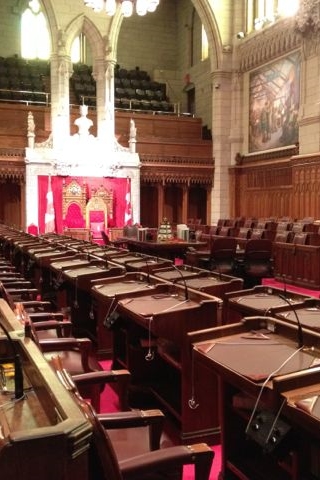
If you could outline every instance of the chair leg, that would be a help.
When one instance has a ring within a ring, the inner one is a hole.
[[[200,444],[196,445],[193,445],[192,448],[197,451],[197,447],[200,449],[197,453],[195,464],[195,477],[194,475],[195,480],[209,480],[210,476],[211,469],[214,456],[214,451],[209,447],[203,445],[205,444]],[[201,450],[201,455],[200,453]]]

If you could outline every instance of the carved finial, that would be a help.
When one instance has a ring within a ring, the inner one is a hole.
[[[30,110],[28,113],[27,127],[28,147],[30,148],[34,148],[35,132],[35,126],[33,114]]]

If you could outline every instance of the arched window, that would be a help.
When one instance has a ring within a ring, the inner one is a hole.
[[[248,27],[248,32],[255,30],[259,30],[263,28],[276,20],[280,17],[289,16],[294,15],[297,11],[299,7],[299,0],[247,0],[247,15],[248,19],[247,23]]]
[[[71,57],[72,63],[78,63],[80,62],[86,64],[90,59],[90,50],[87,43],[86,37],[83,33],[79,33],[81,34],[75,38],[72,44],[71,51]]]
[[[21,20],[21,57],[30,59],[34,58],[43,59],[49,59],[50,53],[50,45],[49,34],[45,17],[42,11],[38,0],[30,0],[27,9],[22,13]]]
[[[202,26],[202,36],[201,53],[201,57],[202,61],[208,58],[209,53],[209,49],[208,38],[203,25]]]

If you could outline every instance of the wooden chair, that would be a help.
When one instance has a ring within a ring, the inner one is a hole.
[[[211,245],[210,255],[207,266],[202,263],[199,264],[200,268],[207,268],[210,270],[215,270],[222,274],[232,274],[234,271],[235,259],[236,255],[237,241],[235,237],[224,236],[226,237],[216,237],[213,241]]]
[[[214,456],[213,450],[204,443],[187,446],[183,445],[160,448],[160,440],[164,417],[160,410],[146,411],[137,410],[118,414],[97,414],[91,404],[83,400],[77,389],[73,380],[67,372],[59,365],[59,361],[55,361],[54,366],[61,381],[71,393],[86,417],[92,426],[92,439],[89,454],[89,480],[181,480],[183,465],[191,464],[195,465],[195,480],[208,480]],[[119,433],[118,437],[112,437],[112,429],[116,429]],[[129,437],[131,441],[126,440],[129,429],[133,432]],[[120,446],[119,435],[123,439]]]
[[[32,338],[41,350],[44,356],[50,364],[55,357],[59,356],[64,369],[75,379],[79,378],[79,388],[81,393],[84,398],[89,398],[96,411],[100,411],[100,396],[106,384],[111,382],[116,384],[116,388],[119,398],[120,408],[123,410],[128,410],[128,387],[130,379],[130,373],[126,370],[114,370],[104,371],[97,359],[93,349],[91,340],[87,338],[76,338],[65,333],[71,331],[67,329],[67,322],[54,319],[48,319],[44,321],[37,321],[31,320],[32,316],[29,317],[30,327],[30,334]],[[51,331],[56,328],[56,335],[49,335],[43,336],[40,332],[44,330]]]
[[[63,184],[62,193],[62,210],[63,224],[64,228],[85,228],[85,216],[86,198],[87,194],[85,185],[80,185],[77,181],[73,179],[70,183],[66,184],[66,183]]]
[[[88,202],[86,206],[86,227],[90,232],[91,241],[103,244],[102,233],[108,226],[108,218],[113,216],[113,192],[106,190],[102,185],[97,189],[93,190],[92,195]]]
[[[272,241],[268,239],[252,239],[252,238],[247,241],[243,258],[237,261],[236,272],[237,276],[243,277],[244,283],[244,288],[251,288],[256,285],[261,284],[262,278],[273,276],[272,247]]]
[[[72,325],[70,321],[66,321],[61,313],[40,311],[42,312],[34,312],[37,301],[16,302],[8,290],[0,283],[0,296],[5,299],[10,307],[15,313],[25,328],[27,333],[38,346],[43,353],[44,357],[50,362],[52,358],[59,354],[62,360],[64,368],[72,375],[76,376],[82,374],[86,374],[86,384],[81,388],[81,392],[86,398],[90,398],[92,403],[97,411],[100,411],[100,396],[106,383],[111,381],[117,384],[116,388],[118,392],[121,409],[128,410],[128,386],[130,379],[130,373],[126,370],[104,371],[97,359],[90,339],[86,338],[76,338],[72,336]],[[95,381],[91,382],[92,374],[94,374]],[[97,382],[97,376],[100,380],[100,383]]]
[[[295,233],[291,231],[287,230],[286,230],[281,231],[280,229],[280,231],[276,233],[274,241],[276,242],[291,243],[292,243],[293,240],[295,236]]]

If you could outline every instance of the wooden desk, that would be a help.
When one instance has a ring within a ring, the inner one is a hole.
[[[112,316],[116,312],[118,301],[123,298],[139,295],[154,289],[160,283],[164,282],[147,273],[139,272],[129,272],[115,277],[99,279],[91,282],[91,291],[93,310],[97,325],[97,353],[100,358],[112,358],[113,354],[113,331],[118,326],[109,324],[109,328],[107,328],[106,323]]]
[[[84,265],[71,265],[67,268],[61,270],[60,280],[63,284],[62,289],[65,293],[65,301],[64,305],[59,305],[61,309],[69,306],[74,335],[78,337],[88,337],[96,343],[97,341],[97,319],[94,314],[93,310],[91,292],[92,281],[109,277],[115,277],[122,274],[124,270],[122,267],[112,265],[105,267],[103,262],[96,262],[92,261]]]
[[[147,291],[139,295],[130,295],[126,298],[119,300],[117,310],[120,316],[118,327],[114,329],[114,368],[126,368],[130,370],[134,395],[133,402],[137,399],[140,406],[146,394],[149,402],[151,398],[154,405],[160,406],[176,418],[179,428],[182,442],[199,441],[218,443],[220,430],[216,404],[213,408],[209,401],[201,411],[191,409],[188,401],[192,395],[191,386],[192,371],[191,364],[191,350],[190,345],[187,341],[187,332],[197,329],[207,328],[217,324],[218,308],[221,300],[205,293],[190,290],[188,300],[184,287],[167,283],[158,285],[151,293]],[[209,376],[206,381],[212,382]]]
[[[185,280],[187,287],[193,289],[221,298],[222,304],[221,321],[218,323],[227,323],[226,312],[226,301],[225,294],[241,290],[243,286],[243,279],[213,272],[207,271],[200,271],[196,277],[187,277]],[[177,278],[176,283],[183,286],[184,282],[181,278]]]
[[[87,455],[91,434],[91,426],[56,376],[33,341],[21,335],[21,326],[4,300],[0,299],[0,318],[7,330],[12,331],[11,335],[22,361],[24,384],[27,394],[22,400],[15,402],[11,399],[11,395],[0,393],[0,423],[1,429],[0,452],[0,466],[1,478],[8,480],[33,480],[37,478],[45,478],[49,480],[72,480],[77,479],[88,480],[88,462]],[[12,355],[11,347],[6,337],[0,334],[0,363],[3,358]],[[7,387],[11,389],[12,385],[9,378]]]
[[[172,265],[167,267],[159,269],[155,269],[153,273],[156,277],[168,281],[175,282],[179,279],[183,281],[189,278],[194,278],[198,277],[200,273],[205,273],[205,270],[194,267],[188,265],[184,265],[172,266]]]
[[[21,240],[13,241],[13,249],[12,256],[11,260],[13,265],[21,272],[24,277],[28,277],[29,264],[30,260],[30,256],[28,252],[31,248],[42,250],[49,247],[47,242],[42,242],[37,238],[33,238],[35,239]]]
[[[118,240],[120,240],[127,245],[127,247],[130,251],[139,252],[154,256],[158,256],[163,258],[167,258],[173,260],[176,258],[184,258],[186,252],[189,247],[192,247],[196,249],[200,248],[204,248],[206,246],[206,242],[190,242],[175,240],[164,242],[144,241],[140,241],[136,239],[128,238],[124,237]]]
[[[109,257],[109,260],[113,263],[121,265],[125,268],[127,262],[131,262],[135,261],[140,260],[145,257],[142,254],[138,253],[127,252],[125,253],[119,254],[117,253]]]
[[[50,294],[52,289],[51,278],[49,267],[52,262],[59,259],[64,258],[70,258],[75,256],[76,252],[73,250],[59,250],[56,248],[48,246],[46,250],[35,251],[34,253],[27,251],[33,264],[32,271],[27,272],[29,273],[28,277],[32,280],[35,286],[39,291],[43,295]]]
[[[294,308],[304,304],[305,301],[311,297],[292,292],[286,292],[282,289],[266,286],[257,286],[253,288],[235,292],[226,293],[225,298],[226,302],[225,307],[226,323],[231,323],[240,321],[244,316],[261,315],[268,315],[272,310],[273,313],[288,307],[288,303],[278,295],[287,297],[289,301],[293,304]]]
[[[169,267],[173,263],[169,260],[156,257],[146,256],[143,258],[125,262],[125,267],[128,272],[143,272],[151,274],[156,270],[162,268]]]
[[[55,303],[58,310],[65,307],[67,302],[65,290],[59,289],[62,284],[62,273],[64,269],[74,268],[79,267],[90,265],[90,260],[83,255],[78,254],[73,257],[61,258],[52,262],[49,267],[51,278],[52,289],[51,290],[55,297],[51,299]]]
[[[320,329],[320,300],[315,298],[308,299],[301,305],[294,306],[294,310],[287,305],[280,309],[280,308],[273,312],[271,308],[270,314],[275,317],[288,322],[297,323],[297,316],[302,327],[312,330],[319,331]]]
[[[189,338],[194,344],[194,370],[196,379],[199,371],[206,369],[217,375],[219,382],[219,389],[216,393],[219,399],[221,426],[222,450],[222,466],[221,479],[294,480],[317,478],[313,473],[314,464],[312,457],[318,462],[320,446],[319,442],[309,438],[309,431],[290,414],[275,384],[278,378],[294,375],[298,385],[300,376],[304,375],[305,370],[312,370],[320,361],[319,351],[313,349],[313,345],[319,345],[320,334],[305,329],[305,349],[300,351],[297,347],[298,330],[296,325],[292,325],[274,318],[260,316],[231,325],[190,333]],[[195,388],[195,400],[198,391],[208,386],[200,384]],[[212,397],[213,407],[217,397]],[[275,419],[276,429],[272,426]],[[319,433],[319,419],[317,428]]]

